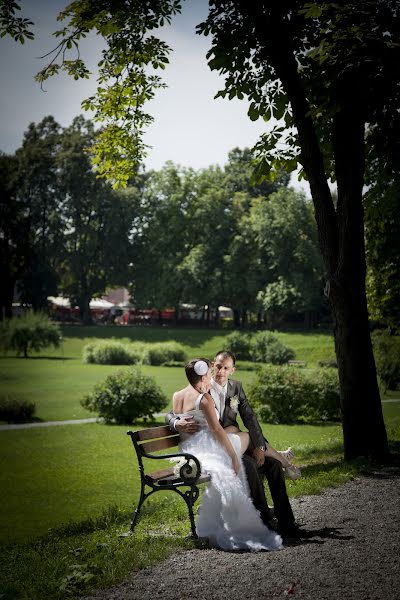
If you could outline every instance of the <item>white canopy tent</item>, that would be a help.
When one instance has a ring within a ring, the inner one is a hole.
[[[106,310],[114,307],[114,304],[104,299],[100,298],[96,298],[91,300],[89,304],[90,309],[96,310]],[[70,300],[61,296],[55,297],[50,295],[47,299],[53,306],[61,308],[71,308]]]

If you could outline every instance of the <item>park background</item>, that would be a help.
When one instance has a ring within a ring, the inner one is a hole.
[[[253,183],[253,143],[266,125],[247,121],[246,107],[232,103],[240,113],[229,113],[231,103],[226,103],[214,121],[198,119],[199,106],[194,97],[183,99],[182,86],[170,85],[178,97],[155,101],[172,130],[162,131],[155,125],[149,139],[158,154],[164,143],[165,153],[120,191],[95,178],[86,150],[96,136],[92,121],[78,116],[80,99],[72,101],[71,83],[48,84],[58,96],[44,112],[44,101],[31,101],[22,87],[8,96],[8,107],[27,118],[16,120],[5,110],[4,131],[15,125],[2,148],[9,153],[0,156],[2,189],[8,201],[3,205],[2,226],[13,252],[2,259],[2,316],[28,308],[48,311],[50,296],[63,296],[78,308],[78,321],[61,325],[62,344],[56,349],[46,348],[23,359],[10,350],[0,357],[0,375],[2,395],[35,404],[34,422],[92,418],[79,401],[121,366],[84,363],[84,347],[96,340],[120,340],[123,344],[175,342],[182,345],[188,357],[201,354],[211,358],[225,343],[233,326],[244,334],[269,330],[305,364],[289,368],[310,372],[335,360],[331,315],[324,295],[325,280],[311,201],[303,187],[281,171],[274,182]],[[118,581],[132,568],[139,569],[193,542],[184,538],[189,529],[184,505],[166,496],[148,503],[134,538],[122,539],[117,534],[127,531],[138,493],[137,469],[125,426],[96,423],[1,431],[2,547],[4,597],[59,598]],[[302,424],[262,423],[265,434],[275,447],[293,446],[303,471],[302,480],[287,483],[292,498],[343,483],[368,466],[368,460],[343,461],[343,434],[337,421]],[[388,196],[377,212],[376,188],[364,196],[368,272],[367,281],[371,328],[389,330],[390,344],[398,327],[398,268],[399,220],[395,209],[398,196]],[[106,318],[101,325],[91,325],[90,299],[104,297],[115,285],[127,286],[131,303],[142,315],[151,310],[156,323],[118,326]],[[154,378],[165,395],[164,411],[169,407],[172,391],[185,386],[182,364],[140,366],[144,373]],[[388,387],[382,379],[381,392],[385,422],[391,450],[397,451],[400,438],[397,380]],[[262,364],[239,360],[237,376],[250,389]],[[32,79],[22,74],[17,63],[2,54],[5,79],[21,83]],[[191,2],[181,18],[194,24],[201,20]],[[9,43],[8,52],[23,62],[30,52]],[[184,305],[196,310],[197,322],[183,325]],[[397,346],[384,352],[381,365],[398,358]],[[188,69],[184,78],[196,71],[191,53],[183,51]],[[219,306],[232,308],[232,320],[220,318]],[[170,33],[172,46],[185,40],[176,30]],[[162,313],[167,309],[174,314],[174,323],[162,321]],[[187,121],[177,99],[193,109]],[[198,77],[199,87],[192,86],[195,98],[207,87]],[[38,18],[48,11],[48,3],[37,3]],[[232,136],[233,130],[246,132],[243,137]],[[14,110],[16,101],[23,101],[23,109]],[[135,425],[140,428],[149,424],[139,419]],[[193,159],[200,145],[204,155]],[[180,118],[171,120],[172,106]],[[69,113],[57,112],[68,105]],[[220,88],[217,83],[209,98]],[[225,130],[216,129],[223,121]]]

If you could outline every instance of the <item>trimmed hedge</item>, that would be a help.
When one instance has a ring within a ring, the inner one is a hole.
[[[290,348],[286,346],[272,333],[268,331],[262,331],[252,334],[245,332],[234,331],[225,338],[224,343],[224,348],[232,352],[238,360],[251,360],[254,362],[259,362],[275,364],[284,364],[295,357],[295,352]]]
[[[0,393],[0,421],[4,421],[8,423],[22,423],[31,421],[36,409],[35,403],[27,400],[15,394],[9,393]]]
[[[377,371],[380,381],[383,384],[384,390],[397,390],[400,386],[400,336],[392,336],[386,331],[375,331],[372,335],[372,339]]]
[[[161,343],[146,344],[144,350],[144,361],[148,364],[157,366],[168,363],[178,362],[184,365],[187,360],[187,354],[183,346],[175,342],[159,342]]]
[[[260,362],[269,363],[277,365],[282,365],[295,358],[295,352],[290,348],[286,346],[274,335],[268,331],[263,331],[255,334],[251,341],[251,347],[252,357],[255,362]]]
[[[233,353],[238,360],[251,360],[252,356],[251,347],[251,336],[249,333],[245,333],[237,331],[232,331],[224,340],[224,349],[229,351]]]
[[[83,349],[83,359],[85,363],[100,364],[123,365],[135,364],[142,361],[143,353],[140,349],[131,347],[130,345],[115,341],[100,341],[102,342],[88,343]]]
[[[80,402],[83,407],[93,412],[97,412],[99,417],[104,419],[106,423],[130,424],[141,418],[153,419],[153,414],[160,411],[167,404],[167,398],[152,377],[143,374],[137,366],[130,370],[121,370],[108,376],[104,381],[97,384],[91,393],[85,396]]]
[[[106,340],[87,344],[83,350],[83,359],[85,363],[125,365],[141,363],[150,365],[177,364],[183,366],[187,359],[187,355],[183,346],[175,342],[146,343],[136,342],[126,344],[116,341],[107,341]]]
[[[338,375],[337,371],[330,369],[314,369],[307,372],[303,370],[267,365],[259,370],[255,381],[249,389],[249,398],[256,408],[262,421],[287,424],[302,423],[309,423],[323,421],[338,421],[341,417],[339,387]]]

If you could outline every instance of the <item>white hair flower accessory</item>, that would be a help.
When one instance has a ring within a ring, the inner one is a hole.
[[[208,371],[209,368],[207,363],[206,362],[202,360],[198,360],[195,364],[194,366],[194,370],[197,375],[201,376],[205,375]]]

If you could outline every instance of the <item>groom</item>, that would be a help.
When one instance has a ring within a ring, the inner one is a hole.
[[[262,479],[266,475],[273,500],[275,516],[278,522],[277,530],[284,537],[301,537],[302,533],[296,524],[287,494],[281,463],[272,457],[265,457],[264,453],[267,442],[264,438],[261,428],[244,392],[241,382],[228,379],[235,371],[235,357],[230,351],[219,351],[214,360],[214,378],[211,383],[210,392],[219,410],[220,420],[223,427],[238,426],[236,419],[239,412],[245,426],[248,430],[254,447],[252,454],[244,454],[242,458],[245,467],[251,495],[255,506],[260,512],[262,519],[266,525],[270,525],[272,512],[267,503]],[[197,430],[197,426],[192,417],[178,417],[172,412],[166,416],[166,423],[173,429],[179,432],[193,433]]]

